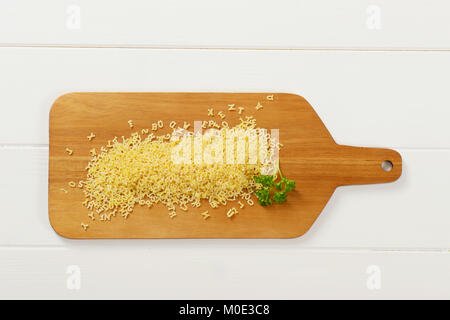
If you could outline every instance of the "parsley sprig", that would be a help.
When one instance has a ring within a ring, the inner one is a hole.
[[[295,180],[290,180],[283,176],[280,169],[277,170],[280,176],[280,179],[277,183],[278,175],[262,175],[254,176],[254,181],[260,184],[261,188],[255,191],[255,194],[261,206],[265,206],[272,205],[273,202],[281,204],[287,201],[288,192],[292,191],[295,187]]]

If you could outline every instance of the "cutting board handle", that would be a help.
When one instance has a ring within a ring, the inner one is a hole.
[[[400,154],[396,151],[391,149],[373,148],[358,147],[338,145],[334,157],[336,161],[335,173],[338,177],[338,186],[347,185],[367,184],[391,182],[395,181],[401,176],[402,170],[402,159]]]

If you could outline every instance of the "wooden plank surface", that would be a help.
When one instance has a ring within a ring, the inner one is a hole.
[[[449,52],[432,51],[449,49],[449,2],[445,0],[349,1],[320,0],[316,1],[258,1],[257,8],[253,1],[149,1],[131,0],[126,3],[103,0],[66,2],[19,0],[0,3],[0,75],[2,115],[0,119],[0,184],[2,204],[0,231],[0,298],[155,298],[290,299],[313,298],[449,298],[448,276],[450,248],[448,191],[450,187],[450,133],[448,126],[450,96],[447,92],[450,71]],[[385,185],[350,186],[338,188],[308,233],[296,239],[207,239],[118,241],[114,240],[71,240],[60,237],[50,228],[48,218],[48,111],[57,96],[69,91],[286,91],[305,95],[338,143],[345,144],[395,148],[402,154],[404,173],[398,181]],[[70,290],[67,286],[69,265],[81,266],[81,290]],[[370,290],[366,284],[370,264],[381,268],[381,289]],[[240,50],[181,50],[180,48],[209,48],[228,47]],[[134,50],[129,47],[164,47],[172,50]],[[80,7],[81,26],[76,30],[75,10]],[[377,10],[381,25],[374,29]],[[93,49],[112,45],[120,49]],[[293,49],[279,52],[267,49]]]
[[[72,249],[26,248],[8,249],[0,248],[0,299],[7,299],[163,299],[408,299],[450,299],[448,269],[450,258],[449,252],[383,252],[348,250],[321,250],[313,251],[292,247],[268,248],[244,247],[231,244],[227,247],[186,247],[178,248],[185,241],[179,241],[170,248],[142,248],[130,247],[125,249],[117,248],[117,241],[109,247],[92,243]]]
[[[337,145],[308,102],[298,95],[279,93],[274,93],[274,101],[266,100],[268,93],[69,93],[58,98],[53,105],[50,114],[49,189],[49,215],[52,226],[58,234],[71,238],[289,238],[303,235],[317,218],[337,186],[352,184],[378,183],[395,181],[401,175],[401,157],[396,151],[385,149],[349,147]],[[232,203],[216,210],[206,206],[211,212],[211,218],[204,222],[200,213],[206,210],[204,205],[185,214],[179,212],[176,219],[169,219],[167,209],[160,204],[149,209],[136,207],[129,219],[113,218],[109,222],[91,221],[87,217],[89,210],[82,206],[84,195],[81,189],[68,187],[68,182],[84,180],[86,176],[85,168],[90,159],[89,150],[94,147],[98,150],[114,137],[129,136],[132,131],[150,128],[152,123],[162,120],[167,125],[157,134],[166,134],[172,132],[167,124],[174,120],[178,123],[208,120],[207,111],[211,106],[224,112],[230,125],[237,124],[240,116],[237,112],[228,112],[227,107],[231,103],[245,107],[244,116],[255,116],[259,127],[269,130],[280,129],[280,142],[286,145],[280,151],[280,162],[283,172],[296,181],[296,188],[286,204],[267,208],[247,205],[237,216],[231,219],[226,216],[226,211],[237,204]],[[393,165],[392,171],[387,172],[381,168],[383,161],[390,161]],[[90,144],[86,138],[91,132],[95,132],[96,138]],[[255,106],[260,101],[266,106],[257,112]],[[134,120],[134,130],[130,130],[128,119]],[[88,231],[82,228],[80,223],[89,223]],[[67,146],[74,152],[69,156],[66,151]],[[70,189],[68,194],[62,192],[61,188]]]
[[[395,183],[351,186],[337,188],[322,213],[307,233],[299,238],[279,240],[273,239],[259,239],[221,240],[211,239],[174,241],[139,240],[131,241],[103,240],[81,241],[65,239],[56,234],[50,226],[48,216],[48,147],[21,147],[0,147],[0,186],[3,198],[8,200],[3,202],[3,210],[0,214],[4,222],[0,226],[0,246],[27,247],[60,247],[77,248],[84,243],[88,246],[123,248],[168,248],[177,247],[182,251],[188,248],[208,247],[221,248],[227,247],[276,248],[289,247],[315,249],[320,250],[324,248],[372,248],[378,250],[411,250],[443,248],[449,248],[450,238],[448,228],[450,217],[444,209],[448,205],[447,192],[450,188],[450,173],[448,169],[450,158],[450,150],[418,150],[398,149],[403,159],[403,174]],[[426,212],[427,221],[423,220]]]
[[[1,3],[0,8],[0,44],[6,45],[101,46],[129,46],[193,48],[295,48],[414,49],[450,49],[450,26],[448,16],[450,5],[447,0],[398,0],[394,1],[372,0],[347,0],[343,1],[327,0],[280,0],[275,4],[269,0],[250,1],[230,0],[223,2],[204,0],[180,1],[164,1],[127,0],[126,5],[120,1],[96,0],[61,1],[43,0],[38,2],[31,0],[16,0]]]
[[[268,51],[189,50],[101,49],[0,48],[0,68],[6,76],[0,78],[0,84],[3,89],[1,99],[2,105],[9,107],[7,116],[0,118],[0,143],[48,145],[48,112],[55,99],[63,93],[77,91],[149,91],[284,92],[299,93],[308,100],[339,144],[379,147],[424,149],[437,148],[450,148],[450,132],[447,119],[450,96],[446,94],[447,84],[450,80],[450,52],[339,52],[317,51],[310,52]],[[27,94],[23,94],[23,88],[27,88]]]

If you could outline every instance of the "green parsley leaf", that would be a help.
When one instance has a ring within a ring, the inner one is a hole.
[[[283,186],[283,181],[281,181],[274,184],[274,185],[277,190],[282,190]]]
[[[275,202],[280,204],[286,202],[287,200],[287,193],[283,191],[279,191],[281,192],[275,192],[273,196],[273,199]]]
[[[285,191],[287,192],[291,191],[295,189],[295,182],[294,180],[290,180],[286,179],[285,186]]]
[[[255,194],[261,206],[265,206],[272,205],[273,202],[281,204],[287,201],[288,192],[289,192],[295,189],[295,181],[282,176],[280,169],[278,169],[280,180],[276,183],[277,176],[268,175],[264,175],[254,176],[254,181],[262,186],[257,191],[256,189]]]
[[[271,205],[272,203],[272,201],[270,197],[270,190],[266,188],[265,188],[255,191],[255,193],[258,199],[258,202],[263,206]]]
[[[262,175],[258,176],[255,176],[254,178],[255,182],[262,184],[265,187],[272,187],[273,185],[274,177],[270,175]]]

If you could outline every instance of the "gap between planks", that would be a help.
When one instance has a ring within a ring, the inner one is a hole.
[[[111,44],[105,45],[83,44],[74,45],[70,44],[17,44],[6,43],[0,44],[0,48],[49,48],[72,49],[78,48],[87,49],[138,49],[161,50],[216,50],[239,51],[316,51],[320,52],[325,51],[363,52],[450,52],[450,48],[396,48],[388,47],[382,48],[371,47],[365,48],[351,47],[347,48],[343,47],[303,47],[305,48],[295,47],[291,48],[287,47],[225,47],[191,46],[193,47],[162,45],[161,46],[155,45],[151,46],[147,45],[117,45]]]
[[[349,247],[302,247],[286,246],[282,244],[278,246],[269,246],[262,248],[260,247],[246,246],[241,245],[239,248],[244,250],[248,249],[267,252],[268,251],[289,250],[295,250],[304,253],[321,253],[326,254],[330,253],[347,254],[351,253],[362,254],[446,254],[450,254],[450,248],[393,248]],[[100,246],[92,246],[93,241],[97,242],[105,249],[109,249],[113,250],[113,247],[119,249],[128,249],[129,244],[119,248],[117,244],[105,246],[104,239],[89,239],[87,240],[73,240],[81,245],[73,245],[73,243],[68,246],[62,245],[0,245],[0,250],[63,250],[65,251],[81,249],[85,249],[86,242],[89,242],[89,247],[96,251]],[[181,240],[185,242],[193,239],[188,239],[138,239],[136,245],[133,245],[133,250],[144,250],[150,252],[154,250],[165,250],[169,249],[176,250],[181,249],[177,246],[165,247],[158,246],[150,249],[147,244],[143,245],[142,242],[177,242]],[[203,246],[200,248],[196,246],[185,247],[182,249],[202,249],[209,250],[212,246]],[[243,239],[212,239],[223,242],[232,242],[241,240]],[[116,242],[122,239],[109,239],[108,242]],[[223,248],[224,249],[234,249],[234,247]],[[205,239],[195,239],[199,242]],[[214,246],[216,248],[217,242]]]

